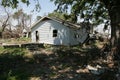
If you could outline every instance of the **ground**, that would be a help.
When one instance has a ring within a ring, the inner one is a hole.
[[[54,47],[38,48],[38,49],[34,51],[30,51],[26,49],[20,48],[8,48],[4,49],[3,47],[0,47],[0,79],[3,80],[115,80],[115,71],[116,69],[114,65],[113,67],[111,62],[110,64],[102,58],[101,57],[99,48],[95,45],[91,45],[93,46],[87,46],[82,47],[78,46],[72,47]],[[98,74],[94,74],[87,66],[89,65],[94,67],[98,65],[105,68],[107,69],[103,72],[105,73]],[[99,47],[101,47],[100,44]]]

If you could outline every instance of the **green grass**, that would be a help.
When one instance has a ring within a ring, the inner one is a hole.
[[[4,48],[0,46],[0,52],[1,54],[4,50]]]
[[[25,54],[25,49],[21,48],[6,48],[0,47],[0,53],[1,55],[5,54],[13,56],[21,56]]]

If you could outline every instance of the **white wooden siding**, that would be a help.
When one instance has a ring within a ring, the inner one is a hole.
[[[82,29],[77,30],[77,34],[80,36],[77,38],[77,41],[79,41],[79,43],[83,43],[86,39],[88,35],[88,34],[85,28],[80,28]]]
[[[63,25],[63,24],[53,20],[44,20],[46,21],[42,21],[39,23],[34,27],[33,27],[31,32],[32,34],[32,42],[36,42],[36,37],[35,32],[38,31],[39,33],[39,41],[37,42],[42,43],[56,45],[76,45],[80,43],[83,43],[87,36],[86,30],[81,28],[82,29],[76,30],[74,30],[70,28]],[[53,37],[53,30],[57,30],[58,34],[57,33],[57,37]],[[75,34],[77,34],[80,36],[77,38],[75,38]]]
[[[70,35],[70,41],[71,45],[73,45],[82,44],[86,39],[88,35],[88,33],[87,33],[85,28],[80,28],[82,29],[75,30],[71,29],[70,32],[71,37]],[[75,39],[75,35],[78,35],[77,39],[76,37]]]
[[[51,20],[46,20],[48,21],[44,21],[42,22],[37,25],[35,25],[37,26],[32,29],[32,42],[36,42],[35,33],[35,31],[38,31],[39,33],[39,43],[44,43],[58,45],[68,45],[70,43],[69,40],[69,28],[64,26],[64,25],[61,24],[55,21]],[[53,37],[53,30],[58,30],[58,32],[57,37]]]

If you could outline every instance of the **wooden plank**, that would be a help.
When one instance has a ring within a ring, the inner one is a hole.
[[[2,46],[5,48],[20,48],[20,45],[18,44],[3,44]]]

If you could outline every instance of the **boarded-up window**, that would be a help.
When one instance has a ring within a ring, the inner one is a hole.
[[[53,37],[57,37],[58,30],[57,32],[57,30],[53,30]]]

